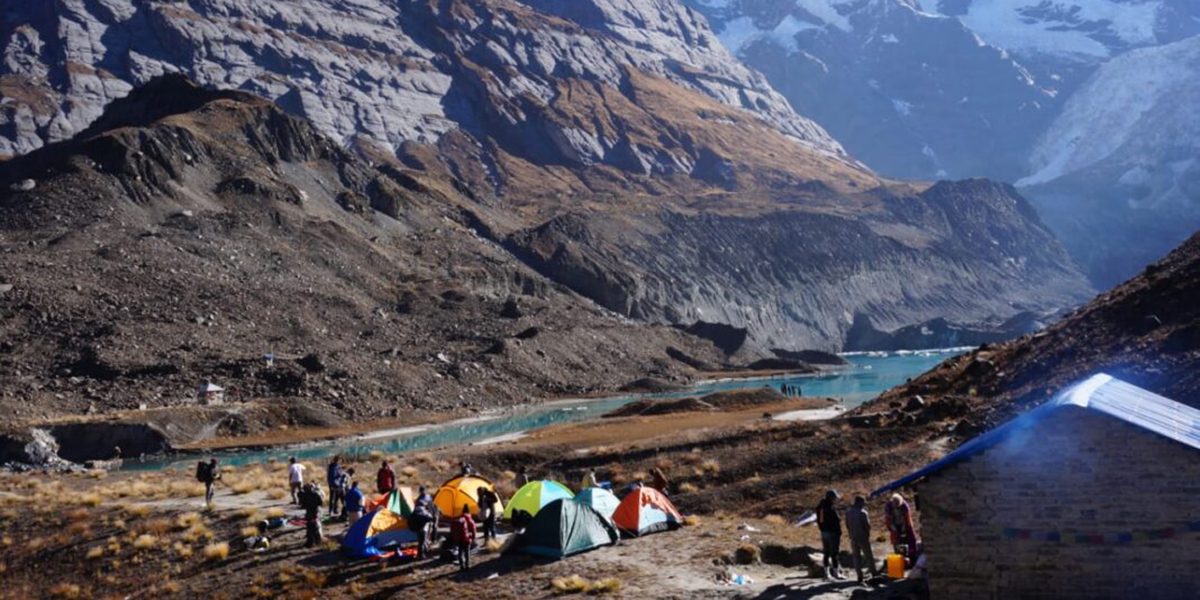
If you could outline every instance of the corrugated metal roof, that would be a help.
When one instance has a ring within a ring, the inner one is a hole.
[[[873,492],[874,496],[911,484],[950,465],[988,449],[1015,432],[1045,418],[1054,411],[1065,406],[1075,406],[1104,414],[1200,450],[1200,410],[1179,403],[1114,378],[1106,374],[1098,374],[1067,388],[1048,402],[1025,414],[967,442],[946,456],[907,476],[888,484]]]

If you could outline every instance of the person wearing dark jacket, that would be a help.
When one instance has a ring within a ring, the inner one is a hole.
[[[303,487],[298,498],[300,506],[305,510],[306,532],[306,538],[305,547],[312,547],[318,545],[322,542],[323,537],[319,513],[325,501],[318,485],[310,482]]]
[[[858,582],[863,582],[863,567],[864,563],[868,564],[872,576],[877,576],[879,572],[874,560],[870,538],[871,528],[869,515],[866,509],[866,502],[864,497],[860,495],[854,498],[853,505],[845,512],[845,524],[849,539]]]
[[[475,540],[477,529],[469,509],[469,505],[464,505],[461,516],[451,521],[451,540],[457,551],[460,570],[466,570],[470,568],[470,552]]]
[[[339,504],[343,505],[343,513],[345,496],[344,472],[339,456],[334,456],[327,468],[327,484],[329,487],[329,514],[333,515],[337,513]]]
[[[492,490],[486,487],[480,487],[478,491],[478,502],[480,509],[480,519],[482,526],[483,537],[485,541],[496,538],[496,525],[497,517],[496,506],[499,501],[498,495]]]
[[[217,459],[211,459],[208,463],[198,462],[197,475],[197,479],[203,483],[205,487],[206,506],[213,504],[215,482],[222,476],[218,468],[218,463]]]
[[[838,555],[840,551],[840,544],[842,532],[841,521],[837,511],[836,503],[839,498],[838,493],[834,490],[829,490],[816,509],[818,527],[821,534],[823,554],[823,563],[826,569],[827,577],[833,579],[842,579],[840,572]]]

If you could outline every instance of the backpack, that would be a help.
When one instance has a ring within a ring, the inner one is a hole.
[[[199,461],[197,465],[195,476],[197,481],[202,482],[207,482],[207,474],[209,469],[209,465],[203,461]]]

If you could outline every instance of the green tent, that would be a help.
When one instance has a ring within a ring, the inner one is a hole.
[[[566,499],[558,499],[544,506],[532,520],[517,541],[516,548],[525,553],[559,559],[599,547],[614,544],[620,539],[620,534],[612,524],[598,512],[588,505]]]
[[[547,480],[537,480],[529,482],[520,488],[513,496],[504,510],[503,515],[504,519],[513,519],[513,511],[523,511],[532,516],[537,514],[545,506],[556,499],[570,499],[573,495],[569,488],[558,482]]]

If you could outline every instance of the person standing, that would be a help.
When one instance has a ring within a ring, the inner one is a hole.
[[[377,489],[379,494],[386,494],[391,492],[395,487],[395,474],[388,462],[384,460],[377,474]]]
[[[345,495],[344,509],[347,519],[350,524],[356,523],[363,515],[363,508],[364,496],[363,492],[359,489],[358,482],[354,481],[350,486]]]
[[[308,483],[303,488],[299,495],[300,506],[305,510],[306,530],[306,548],[318,545],[322,542],[323,536],[319,514],[324,501],[320,488],[316,483]]]
[[[842,528],[836,505],[839,495],[835,490],[829,490],[816,509],[818,526],[821,535],[823,554],[823,563],[826,569],[827,577],[831,579],[842,579],[839,566],[839,557]]]
[[[480,507],[480,518],[482,525],[483,533],[483,537],[485,541],[496,538],[496,524],[497,520],[496,505],[499,501],[498,495],[492,490],[486,487],[480,487],[478,491],[478,503]]]
[[[341,463],[340,456],[334,456],[327,468],[327,484],[329,487],[329,514],[334,515],[337,511],[339,504],[344,504],[344,499],[345,489],[343,485],[344,472]]]
[[[302,490],[304,485],[304,473],[306,469],[303,465],[298,463],[294,456],[289,458],[288,477],[289,475],[289,485],[291,493],[292,503],[299,504],[299,494]]]
[[[918,543],[910,507],[900,494],[896,493],[892,495],[891,499],[885,507],[885,525],[889,532],[891,543],[895,552],[910,558],[914,558],[919,554]]]
[[[451,522],[451,540],[457,550],[458,563],[461,570],[466,570],[470,568],[470,552],[475,540],[477,529],[469,509],[469,505],[463,505],[462,514]]]
[[[650,473],[651,477],[651,487],[659,491],[664,495],[669,495],[668,488],[669,483],[665,474],[659,467],[652,468]]]
[[[418,559],[425,559],[431,540],[430,527],[436,530],[436,506],[431,495],[427,493],[426,488],[422,486],[419,488],[412,512],[408,519],[409,529],[418,535]]]
[[[196,478],[201,482],[205,485],[205,503],[207,507],[213,504],[215,482],[222,477],[217,465],[218,461],[214,458],[207,463],[202,462],[198,463]]]
[[[858,582],[863,582],[863,568],[864,562],[869,566],[872,577],[877,576],[879,572],[872,552],[870,536],[871,530],[869,515],[866,509],[866,499],[858,494],[854,499],[852,507],[847,510],[845,516],[845,522]]]

